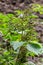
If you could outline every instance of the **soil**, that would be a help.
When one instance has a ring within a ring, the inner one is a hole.
[[[28,5],[32,3],[39,3],[43,4],[43,0],[0,0],[0,12],[7,13],[14,13],[14,10],[19,8],[23,9],[27,7],[27,5]]]

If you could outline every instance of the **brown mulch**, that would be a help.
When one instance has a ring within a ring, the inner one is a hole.
[[[41,62],[39,63],[43,62],[42,59],[43,59],[43,55],[42,55],[38,57],[32,57],[30,56],[26,59],[29,61],[31,61],[35,63]]]
[[[32,3],[36,3],[35,2],[39,3],[43,3],[43,0],[38,1],[40,0],[0,0],[0,12],[7,13],[14,13],[14,10],[19,8],[23,9],[27,7],[26,6]]]

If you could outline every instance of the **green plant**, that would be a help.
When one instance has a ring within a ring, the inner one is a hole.
[[[31,9],[27,9],[27,10],[23,11],[23,14],[22,11],[18,10],[16,11],[17,12],[18,17],[14,16],[13,14],[7,14],[7,15],[3,15],[2,13],[0,13],[0,22],[1,24],[0,24],[0,31],[2,31],[3,34],[5,39],[8,39],[9,41],[15,41],[18,40],[18,41],[25,41],[26,40],[28,41],[28,40],[36,40],[36,33],[33,27],[34,27],[34,22],[33,22],[34,20],[32,20],[38,17],[32,14]],[[21,14],[22,14],[22,17]],[[30,11],[28,12],[28,11]],[[1,17],[1,16],[3,16]],[[19,13],[20,12],[20,13]],[[19,14],[19,15],[18,14]],[[31,31],[32,31],[32,32]],[[34,33],[33,33],[34,32]]]
[[[27,61],[26,58],[26,54],[29,53],[27,54],[34,57],[35,55],[39,56],[41,52],[41,55],[43,50],[42,49],[42,45],[40,43],[33,41],[29,41],[31,42],[11,42],[14,49],[15,51],[16,49],[18,56],[17,54],[16,65],[22,63],[23,63]],[[31,53],[32,53],[32,54],[31,55]]]
[[[1,65],[15,65],[15,60],[14,59],[16,58],[16,54],[15,51],[13,49],[9,51],[5,49],[4,50],[2,49],[0,52],[2,51],[2,53],[0,54],[0,63]],[[3,51],[2,50],[3,50]]]
[[[22,63],[23,63],[27,61],[26,57],[27,57],[27,55],[29,55],[34,57],[35,55],[40,55],[40,53],[42,54],[43,53],[43,48],[42,48],[42,45],[40,43],[38,43],[37,34],[34,28],[34,22],[37,22],[35,20],[37,20],[37,16],[33,14],[34,11],[36,12],[39,11],[39,10],[41,7],[39,5],[37,5],[39,7],[39,9],[37,7],[34,8],[34,7],[33,8],[29,8],[24,11],[18,10],[17,11],[14,11],[18,13],[16,15],[13,15],[13,14],[6,14],[6,15],[3,15],[2,13],[0,13],[0,32],[2,32],[4,41],[5,40],[7,39],[9,42],[12,42],[10,43],[14,50],[13,51],[7,51],[7,52],[2,53],[3,54],[3,56],[0,56],[1,65],[5,64],[4,65],[8,65],[9,64],[9,65],[14,65],[16,63],[16,65],[18,64],[18,65],[20,65],[20,64],[23,65]],[[14,54],[15,55],[15,53],[18,54],[16,55],[16,62],[14,62],[14,56],[12,57],[12,54]],[[41,9],[41,12],[42,12],[42,9]],[[37,8],[35,9],[35,8]],[[15,52],[13,53],[13,52]],[[3,58],[3,57],[5,57]],[[18,42],[17,42],[18,41]],[[37,41],[37,42],[36,41]],[[2,59],[1,59],[2,58]],[[7,63],[7,64],[6,64]]]
[[[43,14],[43,5],[37,4],[33,4],[32,7],[34,12],[40,12],[38,13]]]

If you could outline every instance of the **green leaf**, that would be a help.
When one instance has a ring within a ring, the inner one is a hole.
[[[21,10],[17,10],[15,11],[17,14],[18,15],[25,13]]]
[[[16,50],[22,46],[25,42],[21,42],[15,41],[17,42],[13,41],[11,43],[12,47],[13,45],[14,50]]]
[[[36,44],[36,42],[32,42],[28,44],[27,45],[26,47],[28,51],[32,52],[37,55],[41,54],[40,53],[40,51],[42,47],[42,45],[37,42]]]
[[[42,48],[42,46],[39,42],[35,41],[31,41],[28,43],[33,45],[33,43],[35,47]]]

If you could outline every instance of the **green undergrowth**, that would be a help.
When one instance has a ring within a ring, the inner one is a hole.
[[[17,13],[15,14],[6,14],[0,13],[0,40],[1,38],[0,43],[0,64],[3,65],[23,65],[28,62],[27,58],[28,56],[32,56],[33,57],[38,56],[42,54],[43,54],[43,46],[37,41],[39,41],[37,37],[37,33],[34,28],[35,24],[34,23],[38,20],[38,16],[32,13],[34,12],[38,12],[42,14],[42,10],[43,10],[41,6],[37,4],[35,8],[33,4],[33,7],[31,8],[25,9],[25,11],[19,10],[14,11]],[[25,64],[28,65],[30,64]],[[38,6],[39,8],[37,8]],[[39,10],[40,9],[40,12]]]

